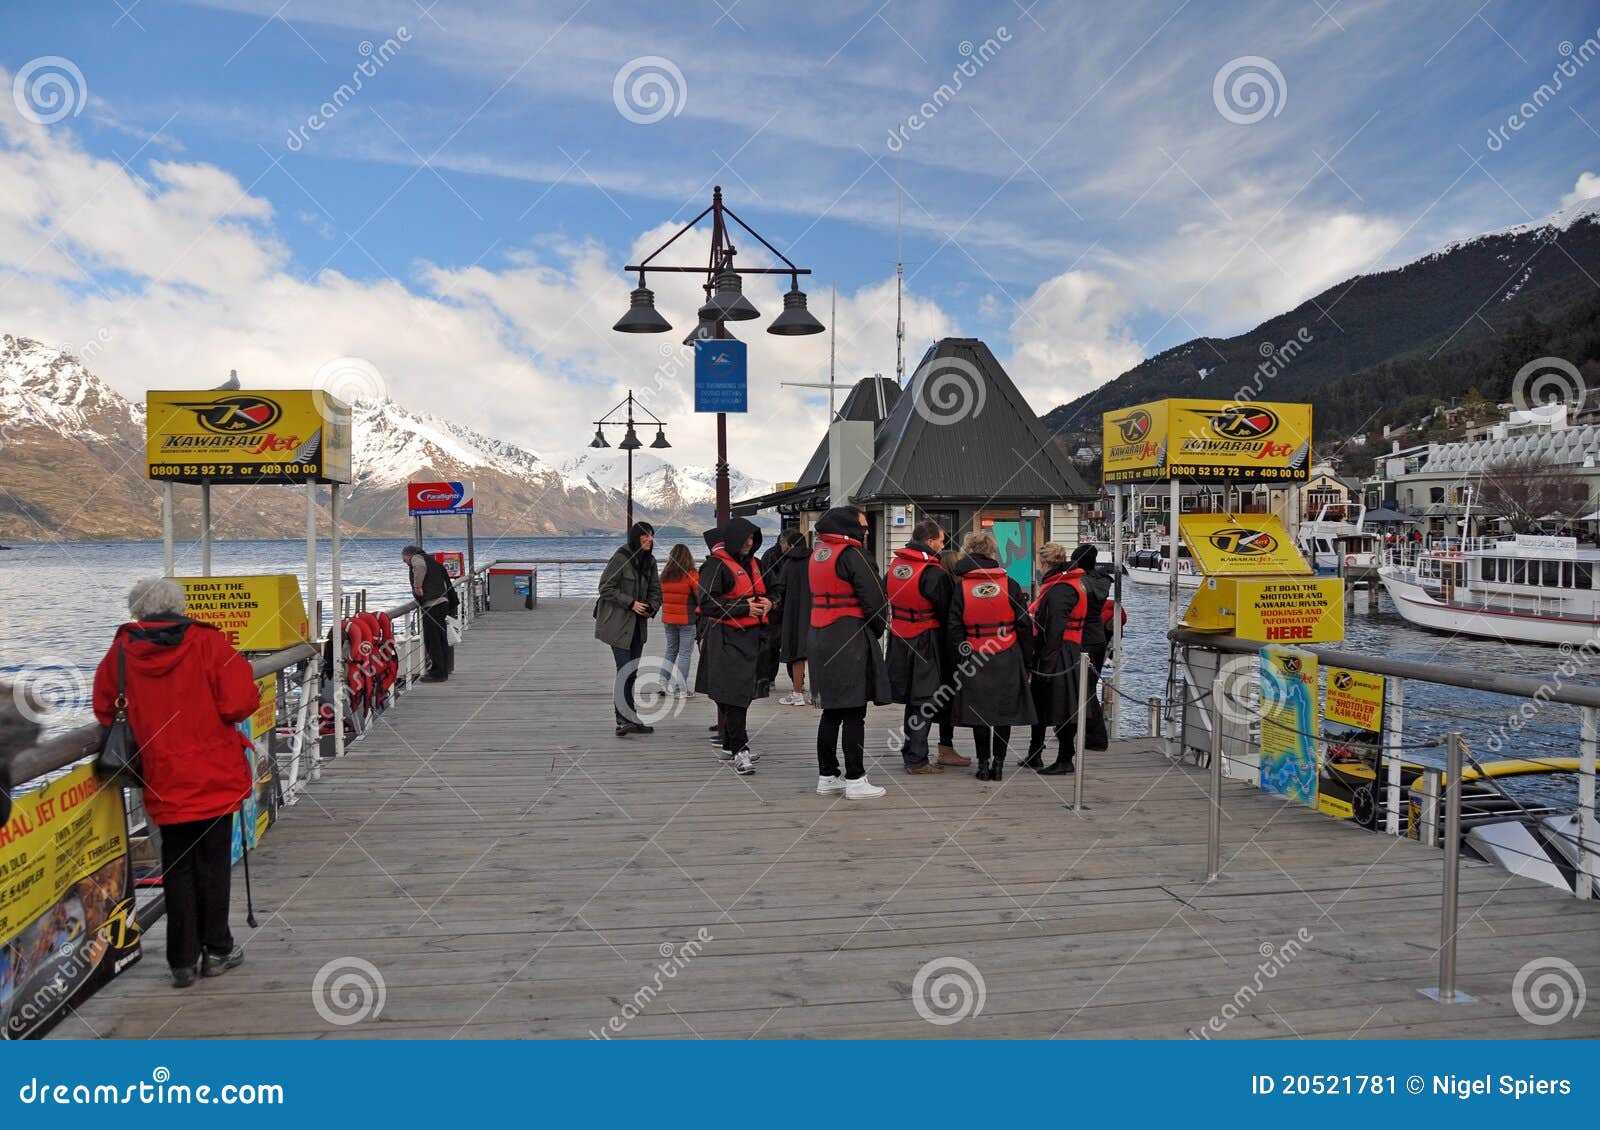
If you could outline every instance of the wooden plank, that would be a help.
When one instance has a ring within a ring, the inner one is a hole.
[[[1441,853],[1360,830],[1230,782],[1225,800],[1223,880],[1205,885],[1206,774],[1170,764],[1143,738],[1088,757],[1087,813],[1069,811],[1072,784],[1010,768],[1001,784],[976,782],[970,771],[907,778],[889,744],[899,709],[875,707],[868,716],[869,773],[890,795],[861,805],[814,795],[816,711],[763,701],[751,708],[752,741],[764,756],[754,777],[737,778],[704,739],[713,708],[703,698],[671,703],[654,736],[617,739],[610,728],[612,661],[593,637],[589,600],[546,600],[533,612],[490,614],[473,624],[449,684],[423,686],[375,725],[272,830],[252,859],[260,929],[243,929],[242,884],[235,883],[235,927],[249,954],[240,970],[181,992],[166,984],[160,925],[148,937],[147,956],[55,1032],[60,1037],[619,1037],[1190,1037],[1226,1007],[1236,1011],[1216,1038],[1373,1037],[1377,1038],[1600,1036],[1600,1011],[1541,1028],[1520,1018],[1511,983],[1527,962],[1560,956],[1593,978],[1600,966],[1593,906],[1476,863],[1462,867],[1461,987],[1483,999],[1473,1008],[1442,1008],[1415,995],[1436,976]],[[929,1024],[912,998],[919,969],[968,961],[983,981],[983,1010],[955,1025]],[[383,1011],[348,1026],[319,1013],[311,986],[321,970],[350,971],[358,958],[382,978]]]

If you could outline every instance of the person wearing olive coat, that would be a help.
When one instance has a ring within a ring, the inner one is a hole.
[[[617,737],[633,733],[652,733],[654,728],[641,722],[634,694],[637,670],[647,633],[647,623],[661,608],[662,594],[657,566],[653,556],[653,527],[647,522],[636,522],[629,530],[626,545],[617,549],[604,568],[599,584],[599,597],[595,606],[595,637],[611,647],[617,672],[613,695]]]

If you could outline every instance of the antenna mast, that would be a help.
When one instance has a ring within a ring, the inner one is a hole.
[[[836,310],[837,288],[835,283],[831,289],[830,312],[830,352],[829,387],[830,409],[829,421],[830,427],[836,414],[835,401],[836,378],[835,373],[836,347],[836,329],[837,323]]]
[[[903,186],[900,186],[897,198],[897,258],[896,275],[897,297],[896,320],[896,379],[899,386],[904,386],[904,344],[905,328],[902,313],[903,273]]]

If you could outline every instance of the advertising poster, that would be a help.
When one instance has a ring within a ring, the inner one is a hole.
[[[1381,730],[1383,714],[1384,690],[1384,676],[1337,667],[1328,667],[1324,719],[1331,724],[1340,724],[1374,732]]]
[[[253,743],[252,749],[245,754],[251,759],[255,786],[234,818],[231,854],[232,861],[238,863],[246,843],[253,849],[276,818],[278,791],[274,743],[276,734],[277,676],[273,674],[256,680],[262,702],[251,718],[239,724],[239,728]],[[240,833],[240,820],[244,826],[243,843]]]
[[[281,650],[307,641],[307,619],[297,576],[290,574],[272,575],[191,577],[174,578],[185,590],[187,616],[219,628],[236,650],[247,652],[267,652]]]
[[[1175,478],[1193,481],[1288,482],[1308,480],[1311,459],[1312,409],[1310,404],[1168,399],[1103,414],[1103,482],[1160,482]]]
[[[122,788],[105,788],[87,763],[40,788],[16,797],[10,821],[0,831],[0,1032],[7,1040],[40,1037],[67,1015],[67,1011],[141,956],[140,931],[134,916],[134,895]]]
[[[147,396],[147,475],[149,479],[220,484],[350,482],[351,473],[351,408],[325,393],[311,390],[274,390],[266,392],[227,390],[148,391]]]
[[[463,515],[474,513],[474,496],[472,483],[463,481],[413,481],[407,483],[408,512],[410,516]]]
[[[1317,754],[1318,714],[1318,680],[1316,655],[1297,649],[1269,645],[1260,651],[1261,724],[1260,729],[1260,783],[1262,790],[1277,793],[1306,806],[1317,806],[1319,763]]]

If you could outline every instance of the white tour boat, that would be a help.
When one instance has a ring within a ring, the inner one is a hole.
[[[1575,538],[1524,534],[1501,540],[1471,539],[1461,548],[1432,549],[1421,554],[1413,565],[1387,564],[1379,570],[1380,579],[1400,614],[1411,623],[1440,631],[1518,642],[1574,646],[1600,639],[1600,550],[1578,547]]]
[[[1359,579],[1374,574],[1381,564],[1378,535],[1363,529],[1364,507],[1355,522],[1328,520],[1326,507],[1317,519],[1301,523],[1297,535],[1297,547],[1318,576],[1341,574]]]
[[[1127,576],[1135,583],[1169,588],[1170,582],[1169,546],[1163,544],[1158,548],[1153,547],[1131,550],[1127,557]],[[1179,550],[1177,583],[1180,587],[1198,588],[1203,577],[1189,554],[1188,548],[1180,543]]]

